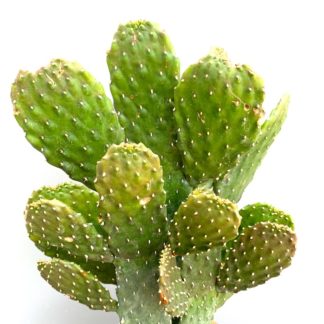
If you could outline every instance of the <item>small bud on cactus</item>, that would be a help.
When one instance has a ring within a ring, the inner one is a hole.
[[[51,259],[39,262],[38,266],[41,276],[60,292],[93,309],[118,312],[122,323],[209,324],[215,312],[235,293],[258,285],[277,275],[290,264],[296,248],[296,239],[293,222],[289,215],[267,204],[254,203],[239,210],[236,205],[286,118],[289,96],[284,96],[265,122],[261,123],[264,96],[263,81],[250,67],[231,63],[223,49],[216,49],[188,68],[181,77],[179,61],[166,34],[156,25],[146,21],[129,22],[119,27],[107,56],[114,106],[106,95],[102,86],[78,64],[57,59],[35,73],[23,71],[19,73],[11,91],[15,117],[25,132],[27,140],[46,157],[49,163],[64,170],[76,182],[41,188],[33,193],[28,202],[25,213],[27,229],[30,239]],[[101,283],[117,284],[117,300],[113,299]]]

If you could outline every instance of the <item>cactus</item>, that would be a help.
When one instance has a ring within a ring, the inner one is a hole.
[[[171,324],[210,323],[216,311],[234,294],[261,284],[276,276],[290,264],[296,248],[296,237],[292,218],[286,213],[265,203],[254,203],[240,209],[237,204],[286,118],[289,96],[284,96],[267,120],[262,123],[264,91],[263,81],[250,67],[231,63],[223,49],[215,49],[196,63],[188,67],[180,78],[179,61],[167,36],[158,26],[147,21],[135,21],[120,26],[106,57],[111,77],[112,104],[101,85],[77,63],[57,59],[35,73],[20,72],[12,87],[11,94],[15,118],[24,131],[29,142],[46,157],[49,163],[64,170],[74,182],[67,182],[54,187],[44,187],[32,193],[25,210],[27,231],[31,240],[49,259],[37,263],[41,276],[58,291],[93,309],[118,312],[121,323],[150,323]],[[102,283],[116,284],[117,301],[112,298]]]

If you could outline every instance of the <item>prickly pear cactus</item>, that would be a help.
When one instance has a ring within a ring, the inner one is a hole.
[[[292,219],[288,214],[267,204],[255,203],[240,209],[237,203],[285,120],[289,99],[285,95],[267,119],[262,123],[264,91],[262,78],[246,65],[233,64],[222,49],[216,49],[191,66],[180,76],[180,65],[168,37],[158,26],[147,21],[135,21],[120,26],[107,55],[107,62],[111,77],[112,104],[99,82],[77,63],[57,59],[35,73],[23,71],[18,74],[11,93],[15,118],[24,131],[29,142],[44,155],[49,163],[64,170],[75,182],[64,183],[54,187],[44,187],[32,193],[27,205],[25,215],[28,234],[37,247],[50,259],[38,262],[39,273],[55,289],[92,309],[117,312],[122,323],[157,323],[162,324],[183,323],[211,323],[215,312],[235,293],[262,284],[289,266],[296,250],[296,238]],[[117,300],[113,299],[103,283],[116,284]]]

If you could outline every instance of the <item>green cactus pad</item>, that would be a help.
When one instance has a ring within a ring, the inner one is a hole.
[[[163,250],[160,257],[159,274],[159,289],[160,299],[165,308],[166,312],[174,317],[180,317],[184,315],[188,307],[189,298],[189,294],[188,289],[186,282],[182,279],[181,274],[181,269],[177,266],[176,261],[176,257],[172,253],[171,247],[168,244]]]
[[[214,246],[222,244],[236,237],[239,229],[241,218],[238,212],[237,206],[228,200],[223,199],[215,195],[209,183],[200,186],[191,193],[186,201],[183,202],[174,216],[171,227],[172,236],[171,240],[174,250],[179,256],[194,251],[206,250]]]
[[[84,185],[79,183],[63,183],[56,186],[51,187],[45,186],[36,191],[34,191],[28,202],[28,204],[35,202],[40,199],[45,199],[49,200],[56,199],[69,206],[76,212],[82,214],[86,221],[94,224],[99,231],[101,231],[98,221],[99,210],[98,209],[99,197],[98,193],[90,189]]]
[[[215,280],[221,261],[221,248],[217,247],[203,252],[188,254],[182,257],[182,276],[186,281],[190,295],[190,300],[188,309],[186,315],[181,320],[181,324],[189,324],[193,323],[210,324],[217,309],[222,306],[225,302],[233,294],[229,293],[220,293],[215,290]]]
[[[108,234],[109,244],[113,253],[118,256],[124,258],[147,257],[153,254],[159,255],[159,251],[162,250],[164,242],[167,240],[167,225],[165,201],[165,192],[163,188],[163,179],[162,170],[158,156],[142,144],[131,144],[123,143],[119,145],[112,145],[97,166],[97,177],[95,184],[97,190],[100,196],[100,208],[106,212],[103,215],[103,226]]]
[[[42,199],[52,200],[56,199],[69,206],[76,212],[81,214],[87,222],[92,223],[100,234],[104,233],[98,222],[98,207],[99,195],[94,191],[82,184],[78,183],[64,183],[53,187],[45,186],[34,192],[28,201],[28,205]],[[64,259],[79,264],[84,270],[89,271],[95,275],[101,282],[105,283],[116,284],[115,266],[111,263],[104,263],[101,261],[94,261],[87,259],[83,256],[71,254],[71,252],[56,246],[46,244],[41,240],[40,242],[34,241],[37,247],[50,257]]]
[[[144,261],[139,259],[128,260],[116,259],[116,269],[118,286],[116,291],[119,302],[120,300],[118,311],[121,320],[121,324],[125,323],[138,324],[148,323],[171,324],[171,316],[166,313],[158,292],[159,290],[158,280],[159,268],[155,257],[152,261],[148,259]]]
[[[255,203],[255,204],[244,206],[239,212],[242,217],[241,225],[241,229],[242,229],[248,226],[252,226],[260,222],[271,222],[288,226],[289,228],[294,229],[294,224],[290,215],[270,205],[262,203]]]
[[[25,132],[28,140],[35,148],[43,153],[50,164],[62,168],[71,178],[82,182],[93,188],[93,182],[95,175],[96,162],[103,156],[110,144],[123,142],[124,138],[124,133],[118,121],[117,116],[101,84],[97,81],[77,63],[55,59],[47,66],[34,73],[21,71],[12,87],[11,95],[15,110],[15,116],[18,122]]]
[[[107,241],[96,230],[93,224],[87,222],[84,217],[65,204],[55,199],[51,200],[41,199],[31,203],[27,206],[26,213],[26,222],[29,235],[32,240],[43,250],[53,247],[65,251],[69,254],[88,260],[104,262],[111,262],[113,258],[108,248]]]
[[[167,193],[168,205],[172,212],[176,209],[180,201],[186,197],[190,190],[180,170],[180,156],[175,145],[176,127],[172,113],[174,106],[174,89],[178,82],[179,72],[179,62],[175,55],[170,41],[164,32],[156,25],[146,21],[136,21],[120,26],[114,37],[111,48],[107,54],[107,61],[111,77],[111,91],[121,124],[125,129],[126,138],[131,142],[142,143],[151,149],[154,153],[159,155],[164,171],[165,186]]]
[[[98,310],[111,311],[115,311],[117,307],[117,302],[111,298],[109,292],[100,283],[97,278],[90,273],[81,268],[80,266],[71,262],[55,259],[50,260],[52,261],[38,262],[38,268],[42,277],[54,288],[58,291],[68,296],[72,299],[78,301],[92,309]]]
[[[271,113],[268,119],[262,124],[261,131],[258,135],[252,147],[244,154],[240,158],[235,167],[231,169],[224,179],[216,185],[217,193],[221,196],[236,202],[239,201],[245,189],[252,179],[256,171],[281,128],[284,121],[285,121],[287,114],[289,102],[289,96],[285,95],[280,101],[275,109]]]
[[[183,158],[185,171],[191,183],[195,185],[203,180],[211,178],[219,182],[235,164],[240,156],[251,147],[259,129],[258,122],[263,113],[262,106],[264,96],[263,83],[260,77],[253,73],[247,65],[232,65],[225,56],[223,51],[217,49],[202,59],[196,64],[192,65],[185,71],[179,84],[175,90],[175,117],[178,128],[179,147],[183,153]]]
[[[182,276],[186,282],[189,288],[190,293],[190,297],[197,298],[206,293],[207,291],[215,289],[215,278],[219,269],[221,261],[221,247],[215,247],[206,251],[194,253],[190,253],[186,255],[181,257]]]
[[[291,259],[295,253],[296,237],[293,231],[287,226],[279,224],[267,222],[263,222],[244,228],[241,234],[229,245],[224,254],[224,259],[218,276],[216,281],[217,289],[223,292],[229,291],[236,292],[250,288],[262,284],[271,278],[279,275],[282,270],[290,265]]]
[[[215,291],[208,291],[208,292],[196,299],[192,300],[190,306],[186,315],[182,317],[180,323],[183,324],[216,324],[213,320],[215,313],[227,300],[232,294],[226,293],[218,293]]]

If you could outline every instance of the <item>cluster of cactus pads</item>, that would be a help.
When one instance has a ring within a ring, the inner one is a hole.
[[[295,251],[296,240],[293,223],[289,215],[267,204],[255,203],[239,209],[237,203],[285,120],[289,98],[283,97],[267,119],[263,120],[264,85],[262,79],[247,66],[232,64],[222,49],[215,49],[197,63],[190,65],[180,77],[179,62],[167,37],[156,25],[146,21],[138,21],[120,25],[107,56],[114,107],[105,93],[103,86],[77,63],[57,59],[35,73],[21,71],[12,87],[12,95],[15,117],[32,145],[43,153],[49,163],[64,170],[74,181],[51,187],[44,187],[32,194],[26,208],[26,222],[30,238],[50,259],[38,263],[41,276],[60,292],[96,310],[117,311],[122,323],[210,323],[216,310],[235,293],[258,285],[277,275],[290,264]],[[116,284],[118,300],[113,299],[104,284]]]

